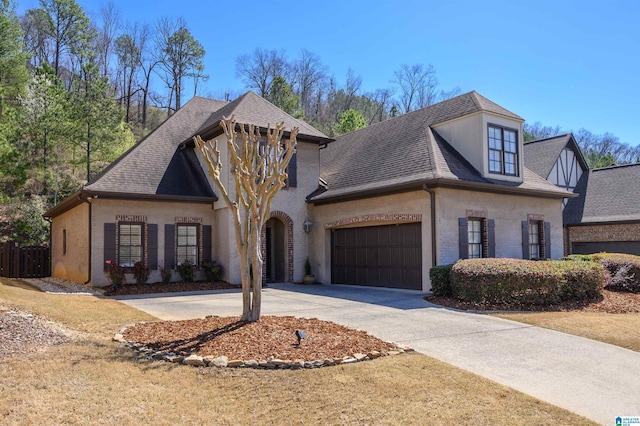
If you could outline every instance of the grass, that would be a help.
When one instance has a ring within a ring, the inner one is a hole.
[[[62,323],[70,329],[86,333],[71,344],[49,348],[46,353],[13,358],[0,362],[0,424],[267,424],[478,424],[482,425],[549,424],[578,425],[593,424],[586,419],[470,373],[420,354],[389,357],[367,362],[314,370],[276,371],[225,369],[201,369],[138,359],[134,353],[108,340],[123,323],[151,319],[148,315],[115,301],[86,296],[47,295],[16,282],[0,278],[0,302],[16,305]]]
[[[613,314],[597,312],[543,312],[492,314],[495,316],[579,336],[600,341],[640,352],[640,313]]]

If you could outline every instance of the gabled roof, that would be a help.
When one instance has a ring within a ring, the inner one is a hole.
[[[560,189],[526,169],[522,172],[524,181],[520,184],[485,178],[445,140],[431,126],[480,111],[485,111],[519,120],[523,119],[473,91],[425,108],[396,117],[341,136],[321,151],[321,178],[328,183],[328,189],[320,194],[316,193],[309,197],[311,201],[318,202],[348,197],[370,192],[408,188],[430,183],[445,185],[471,185],[488,190],[531,191],[561,198],[568,195],[567,191]]]
[[[251,91],[249,91],[232,102],[213,112],[203,124],[194,134],[206,135],[210,133],[220,133],[221,122],[223,118],[230,118],[233,114],[237,122],[246,123],[250,123],[265,129],[270,125],[273,128],[277,123],[284,122],[285,129],[288,131],[295,127],[299,127],[298,139],[314,141],[321,143],[326,143],[333,140],[304,121],[297,119],[286,113],[268,101]]]
[[[195,129],[200,127],[211,113],[227,105],[225,102],[198,97],[194,97],[150,134],[108,167],[82,189],[87,192],[100,194],[155,195],[215,198],[215,195],[207,183],[206,177],[196,158],[193,148],[180,147],[181,142],[193,135]]]
[[[564,210],[564,224],[593,223],[628,221],[640,221],[640,207],[637,202],[640,198],[640,185],[636,184],[640,181],[640,163],[614,166],[590,170],[588,173],[584,173],[575,189],[575,193],[580,193],[580,197],[569,200]]]
[[[525,166],[540,176],[547,178],[565,146],[573,150],[583,170],[587,170],[588,167],[580,149],[579,148],[572,133],[569,133],[536,140],[524,143],[524,156]]]

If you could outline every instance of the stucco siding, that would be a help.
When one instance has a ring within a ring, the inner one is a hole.
[[[415,216],[421,217],[422,233],[421,239],[422,247],[422,279],[423,291],[430,290],[429,271],[432,265],[431,247],[430,202],[429,194],[424,191],[415,191],[406,193],[314,206],[310,208],[310,219],[314,223],[310,238],[310,256],[314,273],[318,282],[331,283],[331,232],[334,227],[372,226],[386,224],[412,222],[416,221]]]
[[[527,220],[529,214],[540,215],[544,216],[544,222],[551,222],[551,258],[558,258],[563,256],[562,204],[560,200],[531,197],[439,188],[436,192],[436,206],[438,250],[438,264],[446,264],[453,263],[459,259],[459,231],[458,218],[467,217],[468,211],[473,211],[486,213],[486,218],[495,220],[495,231],[496,257],[517,258],[522,258],[522,233],[521,222]]]
[[[52,247],[51,254],[52,276],[80,283],[85,283],[88,279],[89,240],[88,229],[88,221],[89,207],[86,202],[75,207],[52,219]],[[64,253],[63,242],[66,233],[66,253]]]
[[[104,223],[115,223],[118,215],[137,216],[146,216],[146,224],[158,224],[158,260],[159,266],[163,264],[165,249],[165,224],[175,224],[177,217],[201,218],[201,225],[214,225],[214,213],[210,204],[201,204],[170,202],[124,200],[114,200],[99,198],[93,200],[92,237],[92,286],[104,286],[109,284],[104,271]],[[151,271],[149,282],[157,282],[161,280],[159,269]],[[212,234],[212,258],[217,260],[216,245],[216,233]],[[134,279],[128,275],[128,279],[131,283]],[[174,279],[179,279],[178,275],[174,273]],[[224,268],[228,266],[223,263]]]

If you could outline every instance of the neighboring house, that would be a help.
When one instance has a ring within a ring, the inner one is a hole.
[[[521,117],[473,92],[346,134],[334,141],[307,124],[288,115],[250,91],[230,104],[196,97],[76,194],[45,213],[52,221],[52,275],[100,286],[107,284],[104,261],[113,260],[127,267],[140,260],[153,269],[151,281],[159,280],[159,266],[173,267],[186,259],[198,264],[212,258],[224,265],[228,282],[240,283],[238,259],[226,206],[216,198],[214,185],[205,174],[206,166],[194,149],[192,135],[219,139],[222,155],[227,155],[220,120],[233,114],[239,122],[249,122],[262,127],[284,120],[286,128],[300,127],[296,158],[289,166],[288,187],[278,193],[272,204],[272,216],[263,232],[264,271],[267,281],[301,282],[307,255],[310,259],[314,273],[319,282],[385,286],[427,290],[431,287],[428,274],[430,267],[470,257],[556,258],[562,256],[562,199],[575,196],[525,168]]]
[[[589,170],[585,160],[572,134],[566,134],[524,143],[525,166],[557,185],[577,194],[577,198],[567,199],[563,213],[565,254],[587,254],[605,251],[640,255],[640,186],[640,164],[619,165]]]

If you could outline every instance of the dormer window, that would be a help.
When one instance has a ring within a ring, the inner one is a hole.
[[[488,131],[489,153],[489,172],[503,175],[514,176],[518,176],[517,157],[517,143],[518,139],[516,130],[494,125],[488,125]]]

